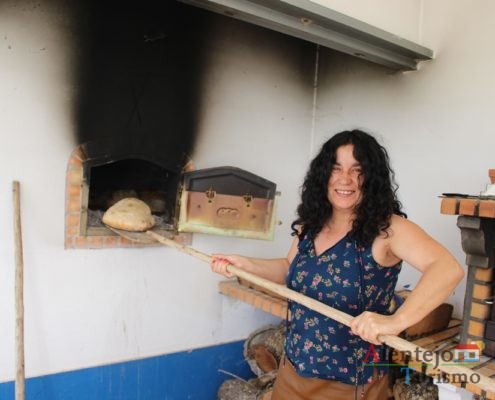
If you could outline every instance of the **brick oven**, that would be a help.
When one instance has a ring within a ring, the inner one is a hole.
[[[136,197],[148,204],[155,219],[155,231],[183,243],[188,243],[192,232],[215,234],[267,240],[273,239],[275,223],[277,192],[275,183],[236,167],[220,167],[193,171],[191,161],[186,162],[178,171],[166,165],[165,161],[147,159],[143,156],[134,154],[110,159],[95,157],[90,145],[83,145],[75,149],[69,160],[67,171],[66,194],[66,217],[65,248],[133,247],[139,244],[118,236],[102,223],[102,216],[109,207],[124,197]]]
[[[189,234],[178,234],[176,222],[176,205],[181,175],[180,170],[170,169],[162,162],[140,154],[119,154],[113,153],[113,157],[98,157],[98,152],[91,148],[105,149],[102,143],[96,143],[80,145],[73,151],[69,159],[66,178],[66,211],[65,248],[72,248],[134,247],[135,243],[114,234],[101,221],[104,212],[117,201],[125,197],[139,197],[149,205],[155,218],[160,233],[175,236],[178,241],[185,243],[189,242]]]

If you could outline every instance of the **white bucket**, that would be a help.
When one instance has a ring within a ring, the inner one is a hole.
[[[438,400],[473,400],[473,394],[465,389],[446,383],[434,381],[434,383],[438,388]]]

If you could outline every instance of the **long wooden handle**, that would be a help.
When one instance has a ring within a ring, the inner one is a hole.
[[[15,332],[16,354],[15,398],[17,400],[25,400],[25,374],[24,351],[24,314],[23,291],[23,253],[21,223],[20,202],[20,185],[18,181],[14,181],[12,186],[13,196],[14,235],[15,247]]]
[[[345,325],[349,327],[353,319],[352,316],[293,290],[285,286],[270,281],[245,271],[233,265],[228,265],[227,270],[236,276],[303,305],[319,313]],[[378,337],[380,341],[397,350],[406,352],[418,361],[428,365],[432,363],[431,351],[418,346],[415,344],[394,335],[382,335]],[[476,385],[482,390],[495,393],[495,380],[481,374],[461,365],[444,365],[440,362],[437,369],[449,374],[463,374],[462,376],[467,378],[469,382],[477,382]],[[146,233],[159,242],[173,248],[197,258],[210,264],[213,257],[194,249],[175,242],[152,231]],[[475,374],[478,375],[472,380],[469,378]]]

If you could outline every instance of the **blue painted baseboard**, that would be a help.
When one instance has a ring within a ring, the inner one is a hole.
[[[202,400],[215,400],[217,391],[223,381],[233,378],[217,370],[224,370],[246,379],[254,377],[243,357],[242,351],[244,340],[231,343],[143,359],[32,378],[26,380],[26,400],[181,400],[185,399]],[[0,400],[14,400],[14,382],[0,383]]]

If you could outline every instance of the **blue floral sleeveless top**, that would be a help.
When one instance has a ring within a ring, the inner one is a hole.
[[[392,267],[381,267],[373,258],[370,247],[359,247],[349,234],[320,255],[316,255],[313,237],[307,234],[299,241],[298,252],[289,268],[286,281],[288,287],[353,316],[357,316],[365,310],[389,315],[389,307],[401,267],[401,262]],[[375,360],[374,356],[378,354],[380,364],[388,364],[387,347],[374,345],[374,349],[370,349],[370,343],[351,333],[348,327],[295,302],[289,301],[290,319],[288,325],[286,343],[286,355],[301,376],[335,380],[355,385],[371,382],[375,366],[369,365]],[[376,365],[380,374],[386,373],[388,368],[384,365]]]

